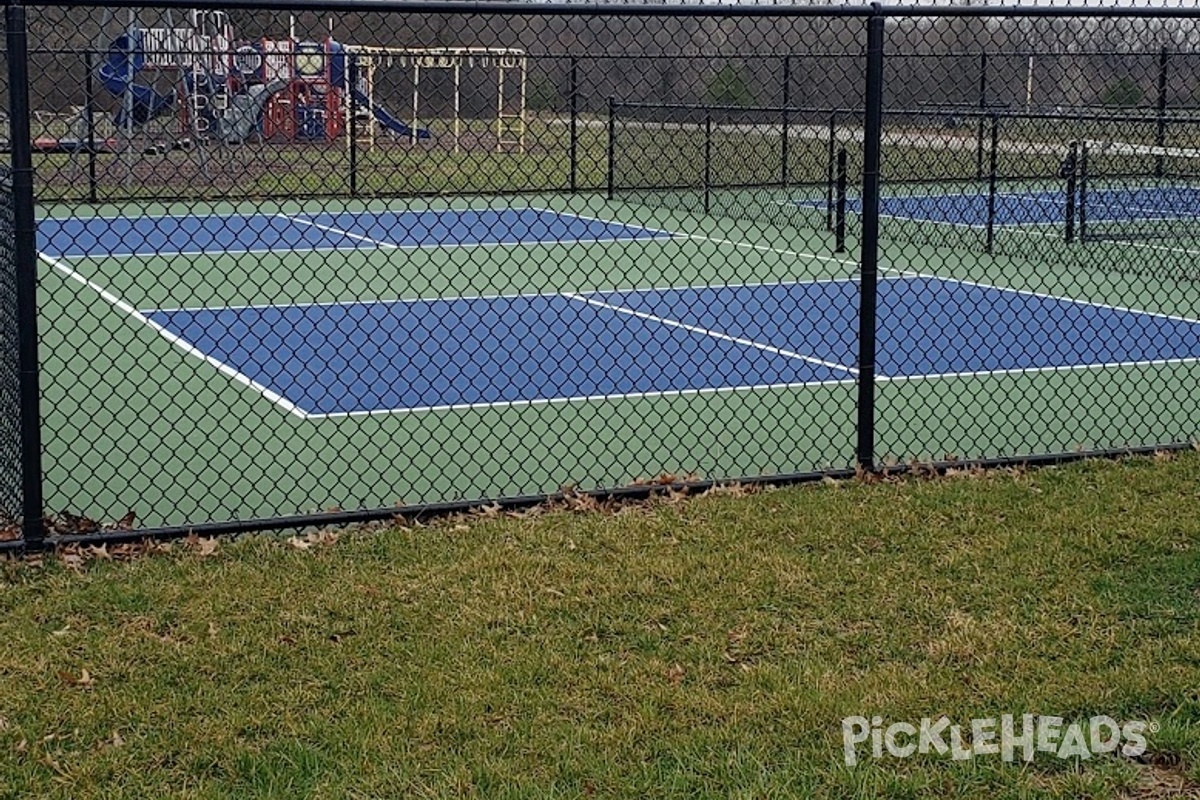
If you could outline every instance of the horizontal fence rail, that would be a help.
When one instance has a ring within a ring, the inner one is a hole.
[[[618,499],[733,482],[774,483],[963,464],[1050,463],[1087,456],[1188,447],[1197,437],[1200,354],[1200,11],[1190,8],[608,5],[601,4],[164,2],[7,5],[0,233],[0,551],[335,524],[458,511],[488,502],[512,509],[580,494]]]

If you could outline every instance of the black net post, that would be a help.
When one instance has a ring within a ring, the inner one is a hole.
[[[990,142],[988,166],[988,198],[986,230],[986,253],[991,254],[994,248],[997,187],[999,126],[999,116],[993,113],[990,117]]]
[[[1065,230],[1064,237],[1067,244],[1075,241],[1076,206],[1077,194],[1077,179],[1079,148],[1078,142],[1072,142],[1069,148],[1068,154],[1063,163],[1061,173],[1065,180]]]
[[[610,96],[607,99],[607,172],[606,178],[608,200],[614,199],[615,161],[615,146],[616,124],[615,116],[616,106],[614,98]]]
[[[783,55],[782,60],[782,100],[781,123],[782,130],[781,143],[781,184],[786,188],[789,183],[789,137],[790,121],[789,114],[791,74],[791,60],[789,55]]]
[[[831,111],[828,124],[826,182],[826,230],[833,230],[836,143],[837,111]]]
[[[706,216],[711,210],[711,197],[712,175],[711,171],[712,159],[712,115],[711,110],[706,110],[705,115],[704,151],[703,158],[703,206]]]
[[[356,96],[356,91],[358,84],[358,64],[357,57],[351,55],[347,60],[347,75],[349,102],[348,136],[349,158],[349,178],[350,194],[353,198],[358,196],[358,106]]]
[[[978,105],[981,113],[977,124],[977,145],[976,174],[977,178],[982,178],[984,166],[985,117],[983,115],[988,105],[987,96],[987,84],[988,56],[986,51],[980,54],[978,95]],[[994,117],[992,117],[993,132],[995,127]]]
[[[1155,144],[1160,148],[1166,147],[1167,111],[1168,100],[1167,95],[1170,58],[1170,50],[1165,46],[1160,49],[1158,68],[1156,129]],[[1161,150],[1157,155],[1155,161],[1155,176],[1159,178],[1163,177],[1165,173],[1165,157]]]
[[[569,190],[574,194],[578,188],[578,97],[579,93],[578,80],[578,59],[573,56],[570,60],[569,73]]]
[[[845,241],[847,190],[847,152],[844,147],[839,150],[837,155],[836,202],[835,225],[835,253],[842,253],[846,251]]]
[[[1086,241],[1087,229],[1087,197],[1088,175],[1088,143],[1083,142],[1080,147],[1078,167],[1077,188],[1078,197],[1077,206],[1078,223],[1077,236],[1080,242]]]
[[[38,358],[38,323],[36,305],[37,260],[29,92],[29,72],[25,7],[11,3],[6,9],[6,44],[8,53],[10,104],[10,130],[12,177],[13,262],[11,272],[0,280],[15,295],[16,329],[15,333],[20,429],[20,468],[22,533],[26,548],[39,549],[44,540]],[[12,342],[11,331],[6,331],[4,341]],[[3,361],[10,361],[9,354],[5,352]],[[6,415],[16,410],[5,408]]]
[[[98,188],[97,177],[95,127],[93,56],[92,51],[86,50],[83,55],[85,74],[85,80],[84,123],[86,127],[86,151],[88,178],[88,201],[94,204],[98,202]]]
[[[875,370],[877,285],[879,247],[880,181],[883,104],[883,84],[885,19],[881,6],[876,3],[867,24],[867,56],[865,90],[861,255],[860,260],[860,283],[857,426],[856,461],[859,470],[874,471]]]

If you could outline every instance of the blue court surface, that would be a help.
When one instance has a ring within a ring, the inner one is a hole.
[[[423,411],[471,406],[518,404],[844,382],[855,380],[858,292],[852,280],[757,285],[416,300],[144,311],[151,324],[295,413],[306,416]],[[898,277],[880,280],[877,374],[888,379],[1134,364],[1200,358],[1200,322],[934,277]]]
[[[1152,219],[1194,219],[1200,216],[1200,188],[1187,186],[1161,186],[1112,189],[1091,188],[1085,192],[1082,202],[1088,219],[1099,222],[1113,222]],[[880,214],[884,217],[980,227],[987,226],[989,217],[989,195],[985,192],[970,192],[884,197],[880,199]],[[1064,189],[1055,191],[1001,192],[995,195],[993,224],[997,226],[1040,225],[1064,225],[1067,218],[1067,195]],[[847,212],[857,214],[862,210],[861,199],[847,198]],[[796,205],[808,207],[825,207],[825,200],[801,200]]]
[[[257,253],[375,248],[405,248],[554,243],[576,243],[670,238],[668,232],[534,208],[512,208],[508,209],[363,212],[138,217],[45,219],[38,222],[39,250],[52,258]]]

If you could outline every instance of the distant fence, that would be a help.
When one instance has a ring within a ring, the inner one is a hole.
[[[394,3],[166,3],[151,8],[51,2],[5,8],[9,163],[0,179],[0,497],[5,549],[331,524],[452,510],[489,502],[515,507],[578,491],[626,496],[731,481],[782,482],[930,464],[1042,462],[1191,445],[1200,423],[1200,100],[1195,9],[867,7]]]

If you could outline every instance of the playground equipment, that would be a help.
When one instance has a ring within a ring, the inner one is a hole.
[[[147,25],[136,8],[123,10],[105,9],[93,54],[86,54],[90,66],[83,106],[52,135],[40,136],[38,146],[43,152],[119,152],[128,155],[194,149],[207,176],[206,148],[252,142],[329,142],[344,136],[348,146],[373,149],[382,137],[412,146],[435,137],[423,119],[446,118],[446,108],[433,112],[423,77],[435,72],[452,77],[453,88],[449,138],[456,152],[469,142],[478,146],[492,137],[463,139],[466,122],[491,115],[463,114],[464,76],[470,75],[469,88],[490,84],[494,89],[494,148],[525,150],[526,53],[516,48],[462,47],[393,48],[338,43],[332,36],[314,42],[289,38],[237,41],[226,12],[192,10],[181,15],[168,9]],[[117,99],[120,104],[112,114],[98,113],[94,84]],[[380,75],[389,78],[381,91]],[[395,105],[408,106],[396,114]]]
[[[422,102],[421,81],[422,71],[449,71],[452,75],[452,133],[454,149],[457,153],[462,147],[462,79],[464,70],[494,71],[496,92],[495,121],[496,150],[514,148],[524,151],[526,126],[526,88],[527,66],[525,51],[515,48],[459,47],[397,48],[354,45],[346,45],[344,49],[357,67],[357,81],[351,87],[348,72],[339,68],[347,96],[370,109],[372,117],[382,126],[414,141],[422,135],[419,125]],[[409,71],[411,86],[410,124],[406,125],[388,113],[375,101],[376,76],[379,69],[397,67]],[[369,149],[375,144],[374,127],[369,124],[362,133],[362,144]],[[354,110],[347,106],[347,115]]]

